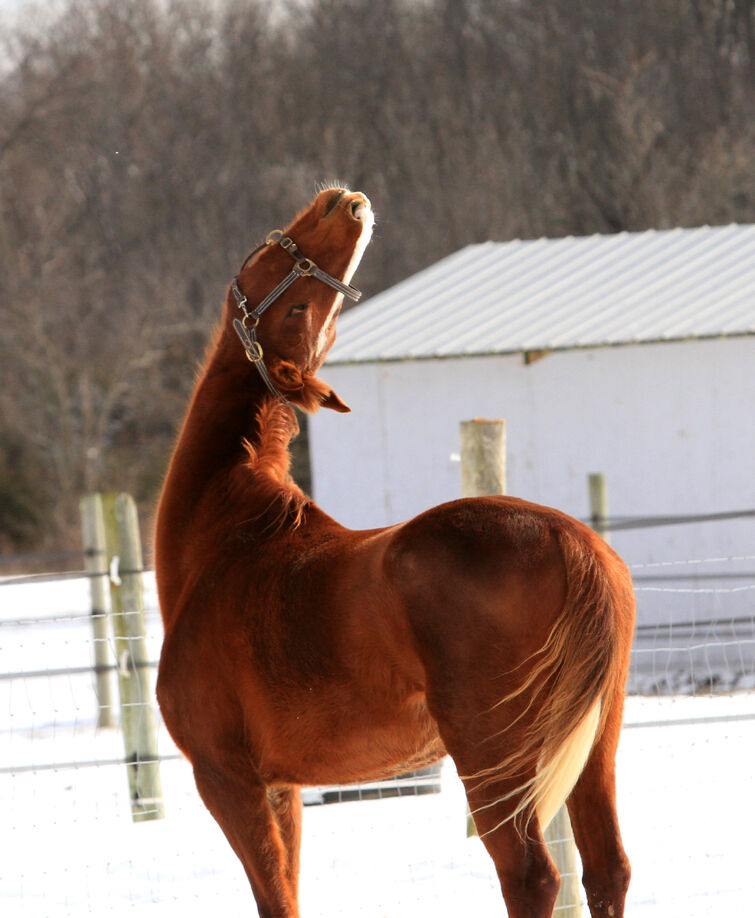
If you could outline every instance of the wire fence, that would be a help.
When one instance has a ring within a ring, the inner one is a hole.
[[[629,693],[648,695],[712,693],[755,689],[755,607],[749,602],[749,614],[727,614],[726,599],[737,594],[755,595],[755,553],[695,559],[667,560],[630,564],[641,614],[636,629],[628,687]],[[92,648],[99,639],[92,632],[93,615],[88,610],[87,582],[103,574],[78,570],[59,573],[35,573],[0,577],[0,693],[8,694],[8,723],[32,730],[44,704],[41,699],[51,694],[51,680],[66,680],[66,695],[73,703],[65,712],[66,723],[87,723],[87,712],[95,717],[97,702],[93,692],[94,676],[119,671],[114,641],[110,637],[111,663],[95,664]],[[150,659],[141,665],[156,671],[162,632],[152,570],[110,572],[112,577],[134,572],[143,574],[148,586],[145,612],[151,651]],[[665,617],[651,610],[652,600],[687,597],[693,595],[711,599],[708,616],[679,617],[667,609]],[[81,768],[105,763],[98,759],[52,763],[0,762],[0,774],[58,767]],[[651,518],[665,522],[722,518],[723,514]],[[433,786],[433,775],[418,777],[416,787]],[[24,562],[42,556],[18,555],[11,560]],[[174,749],[161,758],[172,760],[180,757]],[[750,516],[752,511],[741,511],[726,518]],[[59,701],[52,713],[64,715]],[[83,553],[69,552],[65,556],[83,558]],[[114,757],[111,764],[123,763],[123,758]],[[14,614],[28,608],[28,614]]]
[[[97,729],[96,676],[106,673],[114,680],[121,667],[113,635],[95,638],[88,594],[91,574],[70,571],[63,574],[28,574],[0,577],[0,777],[4,783],[5,831],[11,833],[10,857],[0,871],[8,902],[23,903],[24,916],[117,914],[186,903],[186,888],[198,905],[210,899],[234,913],[248,897],[245,881],[224,839],[198,802],[190,770],[159,723],[159,757],[170,828],[154,828],[149,844],[132,833],[123,744],[118,729]],[[698,747],[714,737],[723,751],[755,723],[755,553],[630,563],[638,600],[639,617],[633,650],[625,731],[636,747],[655,751],[638,753],[638,761],[669,743],[669,762],[679,753],[666,732],[642,728],[661,726]],[[449,783],[446,770],[408,776],[392,786],[378,781],[360,788],[308,788],[305,803],[391,798],[365,832],[375,832],[403,863],[391,861],[392,880],[403,884],[406,914],[427,914],[427,899],[456,904],[456,910],[500,911],[497,882],[485,857],[454,846],[463,835],[464,805],[458,784]],[[320,914],[347,914],[373,890],[373,916],[403,915],[345,853],[327,855],[311,840],[308,853],[314,874],[353,874],[357,879],[344,896],[343,909],[330,901]],[[153,573],[144,569],[148,661],[153,686],[162,634]],[[419,858],[404,847],[405,821],[416,819],[437,836],[438,847]],[[340,808],[308,807],[310,831],[350,835]],[[104,640],[110,651],[108,664],[95,665],[94,643]],[[454,889],[438,881],[438,874],[453,876]],[[376,812],[360,803],[365,815]]]
[[[630,564],[638,606],[638,623],[636,627],[628,689],[631,693],[650,694],[717,692],[755,689],[755,554],[738,554],[729,556],[657,561]]]

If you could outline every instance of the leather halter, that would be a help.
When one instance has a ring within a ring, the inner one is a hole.
[[[233,319],[233,326],[241,341],[247,357],[256,367],[269,391],[283,401],[287,401],[275,386],[263,359],[263,351],[256,334],[256,330],[261,316],[299,277],[311,276],[332,287],[355,302],[360,299],[361,293],[358,289],[339,280],[321,269],[310,259],[304,257],[291,238],[287,236],[280,230],[273,230],[267,236],[264,244],[253,251],[244,261],[241,271],[255,254],[267,245],[279,244],[293,258],[295,263],[290,273],[252,310],[247,308],[248,300],[239,287],[238,274],[233,280],[231,288],[237,307],[243,311],[243,319]]]

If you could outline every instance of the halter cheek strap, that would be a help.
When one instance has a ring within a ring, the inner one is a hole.
[[[238,276],[234,278],[231,288],[237,307],[243,312],[243,319],[233,319],[233,326],[243,345],[248,359],[255,365],[266,386],[271,393],[284,401],[287,401],[275,386],[263,359],[263,351],[256,334],[256,330],[261,316],[299,277],[311,276],[330,286],[356,302],[360,299],[361,293],[358,289],[339,280],[321,269],[310,259],[304,257],[291,238],[287,236],[280,230],[273,230],[266,238],[265,243],[249,255],[242,266],[242,270],[253,255],[266,245],[278,244],[291,255],[295,263],[290,273],[252,310],[248,309],[248,300],[239,287]]]

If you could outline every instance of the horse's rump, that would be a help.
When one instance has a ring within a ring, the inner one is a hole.
[[[505,823],[523,815],[525,825],[536,812],[542,828],[550,821],[575,784],[625,682],[633,619],[631,583],[624,564],[592,530],[559,512],[513,498],[503,497],[450,502],[419,516],[398,533],[394,550],[389,559],[390,575],[405,596],[419,655],[427,661],[430,710],[450,714],[453,723],[469,717],[469,727],[490,750],[499,749],[496,764],[475,765],[462,775],[468,788],[490,789],[485,809],[512,800]],[[457,592],[449,594],[444,585],[453,583]]]

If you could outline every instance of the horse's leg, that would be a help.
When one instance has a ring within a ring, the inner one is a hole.
[[[301,835],[302,825],[302,805],[300,788],[297,786],[272,787],[268,791],[268,798],[274,813],[287,855],[285,871],[291,893],[295,901],[297,900],[300,865]]]
[[[220,826],[243,865],[254,894],[260,918],[299,918],[295,889],[290,884],[291,867],[298,869],[298,850],[293,854],[286,849],[299,839],[294,818],[283,818],[283,831],[279,822],[282,806],[272,807],[268,795],[268,789],[259,776],[248,754],[242,748],[224,749],[222,754],[209,759],[196,757],[193,764],[197,787],[204,802]]]
[[[510,819],[517,801],[516,797],[495,804],[510,792],[511,786],[504,783],[490,785],[475,791],[475,780],[467,781],[467,797],[480,836],[495,865],[509,918],[551,918],[560,885],[559,875],[547,849],[536,815],[525,828],[522,818]]]
[[[583,881],[591,914],[595,918],[621,918],[624,914],[624,902],[630,878],[630,865],[622,844],[616,809],[615,778],[615,756],[621,728],[623,693],[619,693],[613,704],[603,733],[595,745],[584,769],[567,802],[575,838],[583,865]]]
[[[480,836],[495,865],[509,918],[551,918],[560,883],[559,875],[547,849],[536,815],[528,808],[514,818],[523,795],[522,786],[534,773],[535,763],[524,765],[519,773],[504,779],[495,774],[497,765],[510,747],[516,748],[529,724],[524,704],[494,706],[496,680],[476,677],[476,672],[465,668],[456,671],[450,666],[444,666],[443,685],[428,695],[428,705],[438,724],[439,732],[465,786],[468,802]],[[512,726],[512,718],[522,714],[520,721]]]

